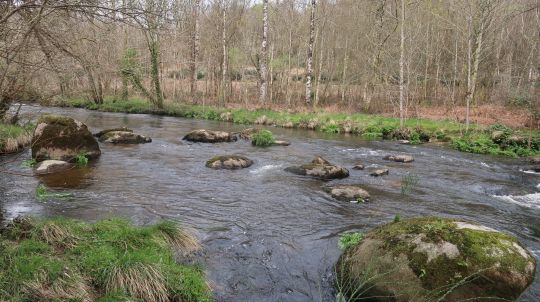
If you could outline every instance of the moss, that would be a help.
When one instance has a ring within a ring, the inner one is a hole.
[[[134,227],[127,220],[117,219],[103,220],[92,225],[80,221],[62,218],[45,220],[25,219],[16,219],[12,224],[3,229],[0,239],[0,288],[0,300],[13,301],[66,300],[131,301],[135,300],[148,301],[157,301],[156,297],[184,301],[211,301],[211,295],[201,269],[195,266],[176,263],[174,257],[174,252],[171,248],[169,235],[165,234],[162,227],[153,226],[145,227]],[[184,234],[176,224],[168,223],[168,229],[173,226],[180,234]],[[190,249],[189,237],[185,237],[189,244],[183,248]],[[49,296],[45,297],[45,289]],[[160,293],[159,288],[165,290]]]
[[[409,265],[422,281],[425,288],[432,290],[448,286],[468,276],[480,273],[481,276],[485,270],[497,266],[501,270],[507,271],[524,272],[528,263],[523,257],[517,256],[520,252],[511,244],[519,242],[513,237],[505,233],[467,229],[458,229],[453,220],[433,217],[417,218],[398,221],[375,229],[369,236],[373,238],[382,239],[388,248],[392,250],[395,256],[402,253],[408,256],[410,261]],[[428,263],[426,253],[415,252],[416,245],[403,240],[405,235],[423,234],[427,235],[421,241],[434,243],[447,242],[457,245],[460,255],[452,259],[442,256],[436,258]]]
[[[69,127],[76,127],[76,123],[75,122],[72,118],[63,116],[55,115],[42,115],[38,120],[37,124],[43,123],[59,125]]]

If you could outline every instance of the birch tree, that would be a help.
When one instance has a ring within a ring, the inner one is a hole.
[[[267,60],[268,56],[267,52],[268,34],[268,0],[263,0],[263,12],[262,19],[263,23],[262,38],[261,48],[260,65],[260,87],[259,101],[262,105],[266,102],[267,90],[267,77],[268,67]]]
[[[309,38],[307,54],[306,71],[306,82],[305,86],[306,92],[305,97],[305,101],[307,105],[311,105],[312,91],[313,61],[314,44],[315,36],[315,20],[316,0],[311,0],[310,13]]]

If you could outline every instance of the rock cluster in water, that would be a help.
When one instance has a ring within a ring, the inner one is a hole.
[[[133,133],[133,130],[126,128],[114,128],[112,129],[107,129],[95,134],[99,141],[102,142],[116,144],[135,144],[148,143],[152,142],[152,139],[148,137],[139,134]]]
[[[232,170],[246,168],[252,165],[253,161],[244,156],[232,155],[226,155],[224,156],[218,156],[214,157],[206,162],[206,167],[217,169],[227,169]]]
[[[332,186],[324,187],[324,190],[329,193],[332,197],[342,201],[359,202],[364,202],[369,201],[370,197],[369,193],[359,185],[336,185]]]

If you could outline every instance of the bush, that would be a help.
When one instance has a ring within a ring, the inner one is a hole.
[[[262,130],[252,135],[252,141],[253,145],[261,147],[271,146],[275,141],[275,140],[271,131],[266,130]]]

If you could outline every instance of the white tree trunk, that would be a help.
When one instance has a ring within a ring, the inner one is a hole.
[[[260,65],[260,88],[259,101],[262,105],[266,102],[267,88],[267,74],[268,70],[267,63],[267,50],[268,44],[267,46],[268,38],[268,0],[263,0],[263,29],[261,50]]]
[[[193,25],[193,29],[191,45],[191,58],[190,67],[191,77],[190,90],[192,102],[196,102],[195,98],[197,90],[197,63],[199,55],[199,24],[199,20],[200,0],[194,0],[194,4],[192,10]]]
[[[399,63],[400,71],[399,90],[400,96],[399,95],[400,118],[400,127],[403,128],[404,126],[404,70],[405,48],[405,33],[404,29],[405,21],[405,0],[401,0],[401,13],[400,36],[401,36],[400,43],[400,59]]]
[[[311,0],[311,10],[310,25],[309,42],[307,55],[306,86],[306,93],[305,100],[307,105],[311,105],[312,83],[312,79],[313,69],[312,65],[313,61],[314,41],[315,31],[315,18],[316,0]]]

